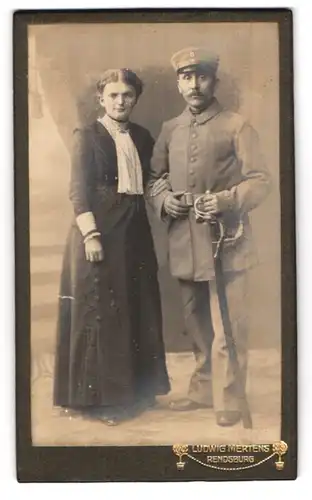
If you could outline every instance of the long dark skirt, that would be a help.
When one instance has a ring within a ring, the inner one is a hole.
[[[82,237],[75,223],[71,227],[66,244],[60,288],[54,391],[54,405],[73,408],[111,406],[130,406],[148,398],[167,393],[170,389],[166,367],[162,330],[162,319],[156,260],[146,213],[132,204],[115,225],[108,232],[102,231],[102,242],[104,250],[104,260],[100,263],[91,263],[86,260]]]

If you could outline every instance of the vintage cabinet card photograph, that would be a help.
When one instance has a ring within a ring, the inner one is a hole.
[[[233,10],[32,11],[14,13],[14,112],[15,154],[17,471],[19,481],[162,481],[272,479],[296,478],[297,436],[295,221],[292,60],[292,16],[290,10]]]

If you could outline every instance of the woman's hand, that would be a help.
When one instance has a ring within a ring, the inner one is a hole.
[[[154,182],[150,191],[149,196],[152,197],[156,196],[162,192],[166,190],[171,190],[171,185],[167,176],[164,176],[158,179]]]
[[[104,258],[104,253],[102,245],[98,237],[93,237],[95,238],[88,239],[85,243],[85,253],[87,261],[94,262],[99,262],[103,260]]]

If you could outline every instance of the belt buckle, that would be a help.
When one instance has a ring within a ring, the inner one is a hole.
[[[185,205],[189,207],[193,207],[194,203],[194,198],[193,193],[187,192],[185,192],[184,195],[184,199],[183,201]]]

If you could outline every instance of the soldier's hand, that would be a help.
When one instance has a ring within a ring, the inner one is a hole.
[[[103,260],[104,258],[104,253],[101,242],[100,242],[99,238],[95,237],[90,239],[85,242],[85,251],[86,259],[91,262],[99,262]]]
[[[188,214],[189,210],[189,207],[183,203],[180,199],[181,197],[184,193],[184,191],[178,191],[176,192],[170,192],[165,199],[164,204],[164,208],[165,212],[173,218],[180,218],[184,217]]]
[[[208,193],[204,195],[202,206],[207,218],[217,215],[220,211],[219,203],[218,202],[218,198],[216,194],[214,194]]]

